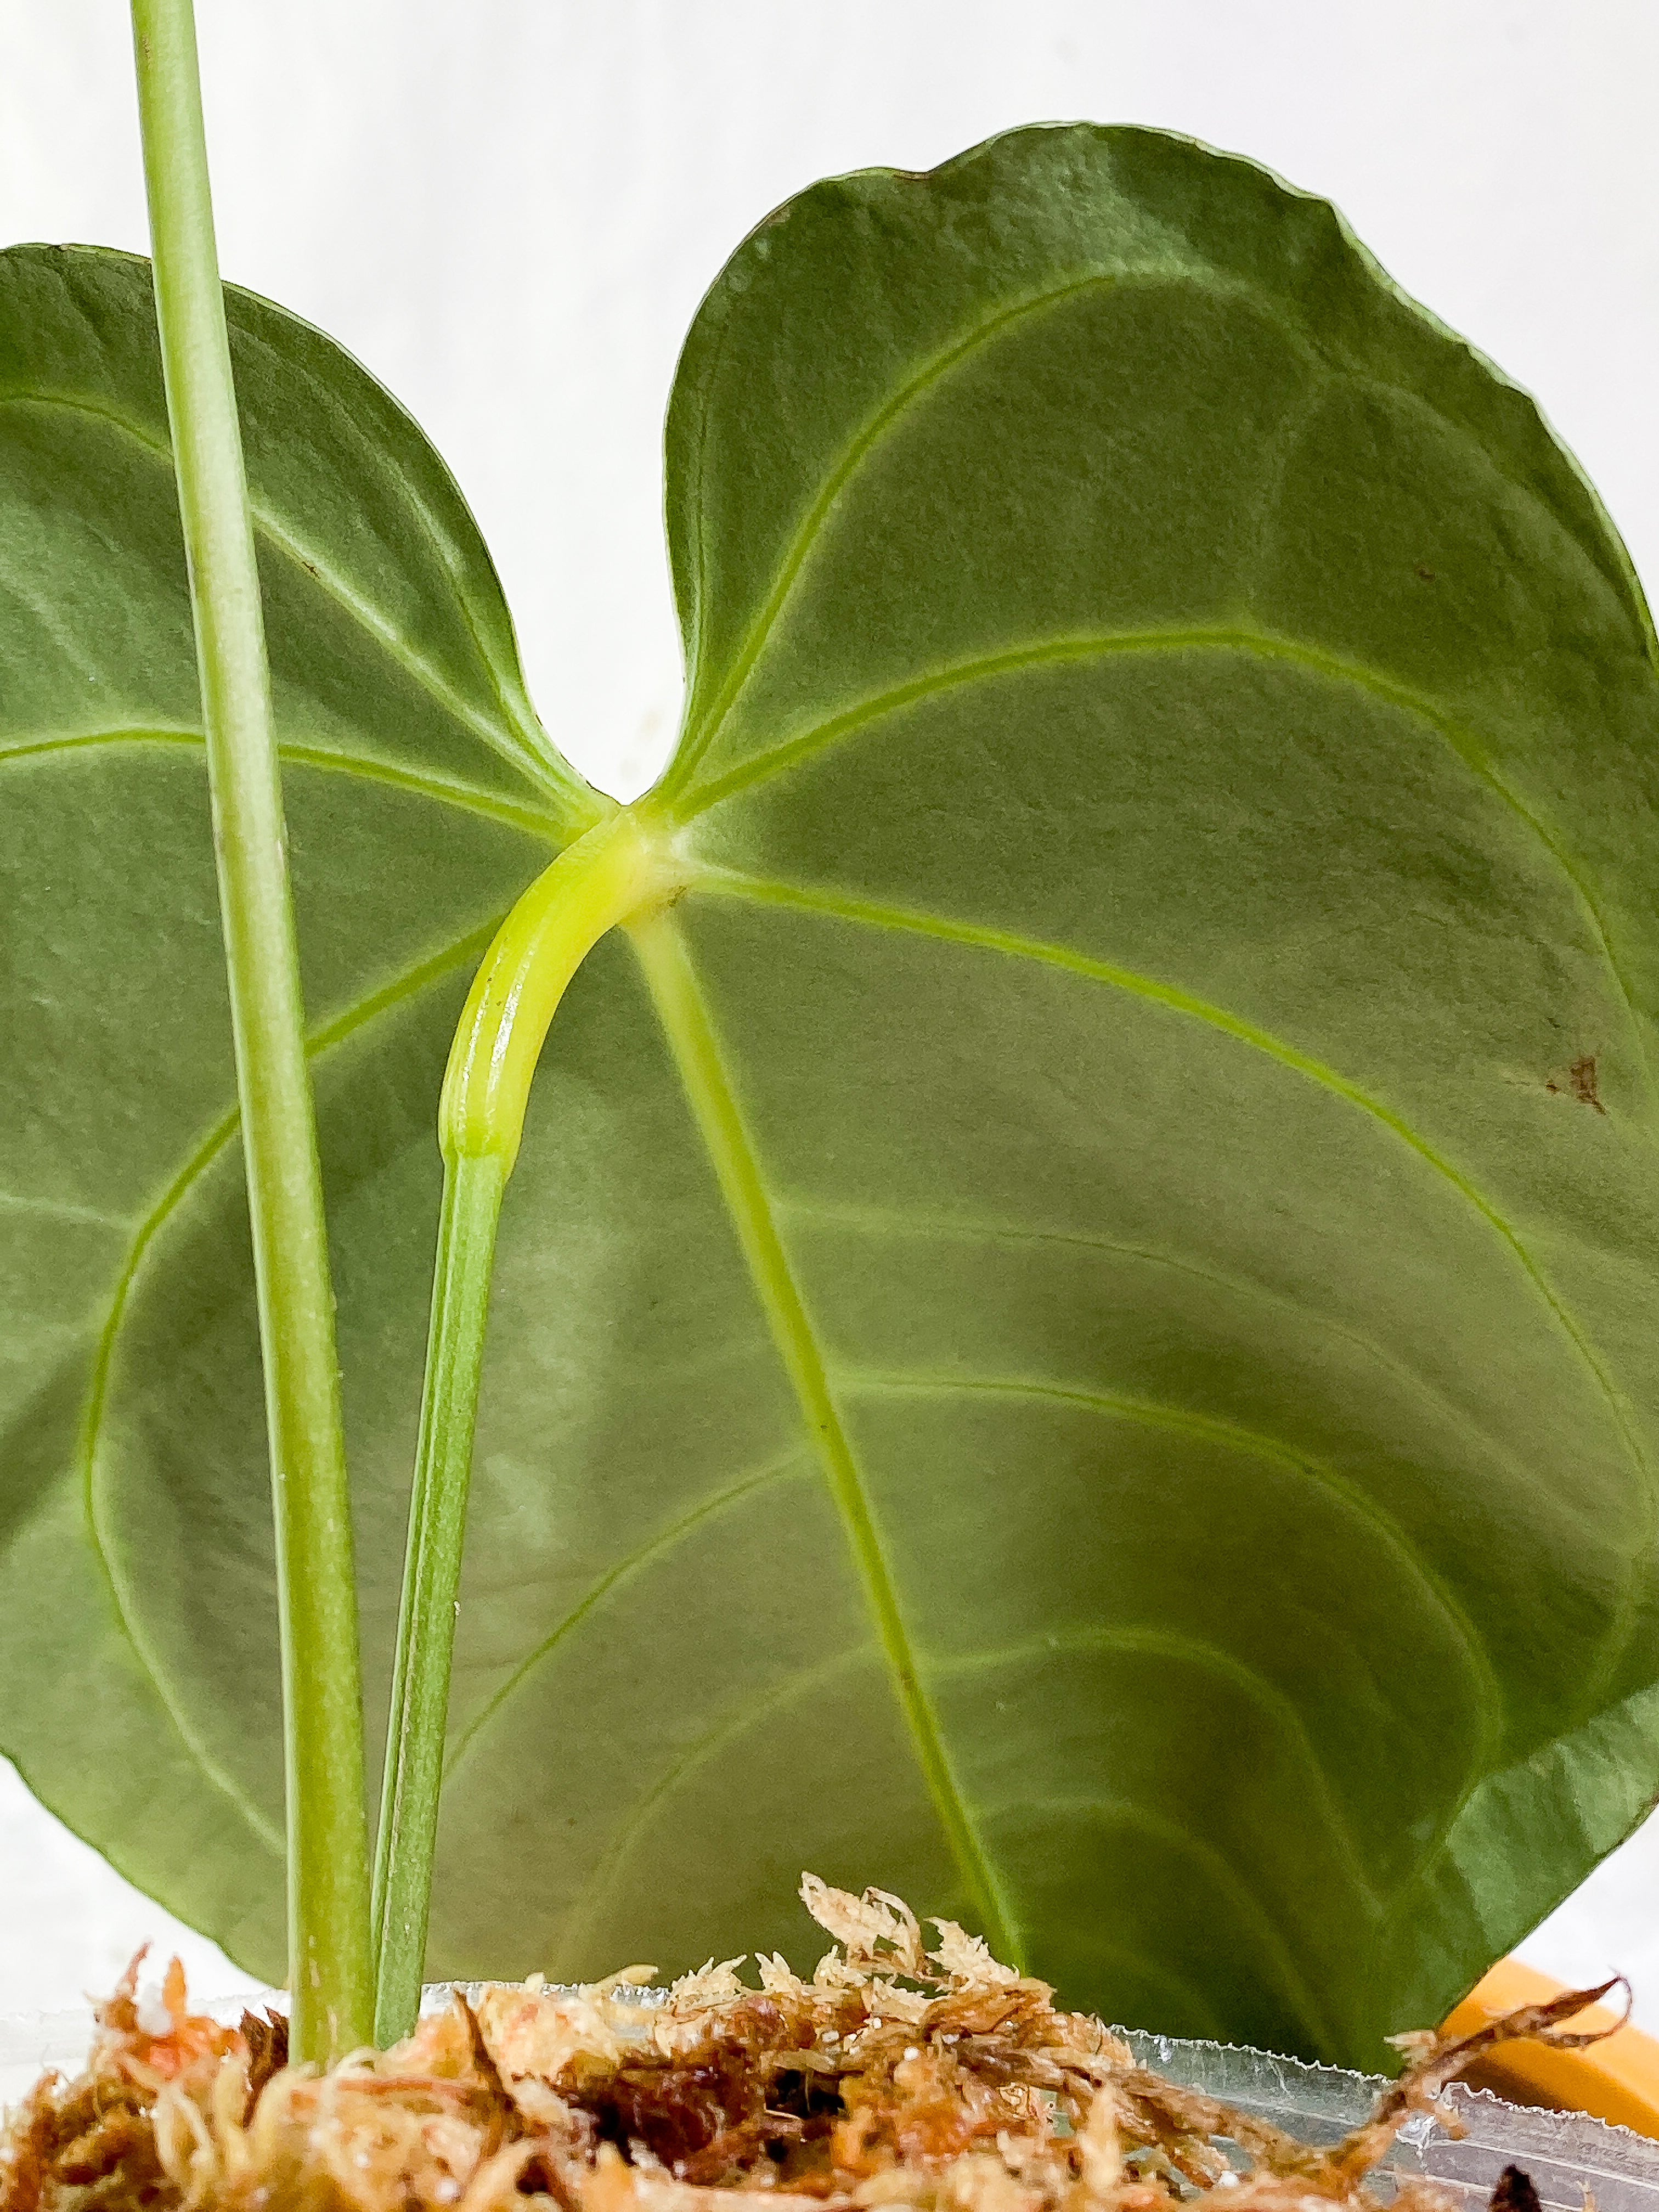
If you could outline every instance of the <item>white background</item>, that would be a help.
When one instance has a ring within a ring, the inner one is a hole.
[[[647,782],[673,729],[679,674],[660,543],[659,432],[676,349],[701,293],[735,242],[770,206],[820,174],[871,164],[925,167],[994,131],[1027,120],[1081,117],[1160,124],[1248,154],[1336,201],[1397,277],[1534,391],[1597,482],[1645,575],[1659,577],[1659,7],[1651,0],[198,0],[224,271],[329,329],[406,402],[452,465],[483,524],[520,625],[531,684],[556,741],[594,778],[624,797]],[[146,245],[125,11],[119,0],[0,0],[0,237]],[[0,2011],[62,2006],[109,1979],[142,1936],[181,1944],[203,1994],[242,1985],[228,1962],[177,1930],[40,1812],[0,1765]],[[1638,2014],[1659,2029],[1659,1829],[1650,1828],[1531,1941],[1525,1955],[1566,1977],[1624,1965],[1637,1982]]]

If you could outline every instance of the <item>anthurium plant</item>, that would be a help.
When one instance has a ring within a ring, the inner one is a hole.
[[[156,268],[113,251],[22,246],[0,258],[0,708],[7,909],[0,1742],[41,1798],[149,1892],[313,2008],[311,2051],[406,2026],[422,1975],[557,1975],[812,1942],[780,1908],[800,1866],[903,1891],[1117,2020],[1376,2066],[1389,2033],[1433,2020],[1628,1832],[1658,1791],[1658,694],[1652,621],[1611,522],[1531,401],[1390,283],[1326,203],[1176,135],[1080,125],[1016,131],[924,175],[877,170],[814,185],[763,221],[719,275],[688,337],[667,410],[665,511],[688,673],[683,731],[656,787],[620,807],[570,768],[530,702],[491,562],[443,462],[368,371],[279,307],[217,283],[187,5],[137,0]],[[359,1623],[369,1742],[388,1744],[371,1909],[358,1716]]]

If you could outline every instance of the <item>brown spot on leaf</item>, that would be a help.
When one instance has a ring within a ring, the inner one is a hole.
[[[1418,578],[1426,582],[1437,581],[1437,572],[1425,563],[1416,563],[1415,573]]]
[[[1595,1054],[1584,1054],[1573,1062],[1567,1072],[1573,1097],[1578,1101],[1593,1108],[1597,1113],[1605,1115],[1606,1110],[1598,1096],[1596,1079],[1596,1060]]]
[[[1578,1102],[1589,1106],[1599,1114],[1605,1115],[1606,1109],[1600,1098],[1597,1088],[1597,1066],[1595,1054],[1584,1054],[1573,1062],[1567,1071],[1566,1088]],[[1552,1095],[1560,1095],[1564,1085],[1553,1078],[1546,1080],[1545,1090]]]

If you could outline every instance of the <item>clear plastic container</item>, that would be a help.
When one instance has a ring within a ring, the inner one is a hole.
[[[1425,2115],[1407,2121],[1372,2184],[1379,2197],[1389,2197],[1390,2173],[1428,2174],[1473,2212],[1485,2207],[1504,2166],[1513,2162],[1527,2170],[1547,2212],[1584,2212],[1586,2190],[1599,2212],[1659,2212],[1659,2142],[1581,2115],[1517,2106],[1456,2084],[1446,2098],[1467,2131],[1460,2141]],[[1311,2144],[1332,2143],[1366,2117],[1382,2083],[1372,2077],[1250,2050],[1131,2031],[1127,2039],[1141,2063],[1274,2124]],[[83,2062],[94,2027],[89,2008],[49,2014],[0,2016],[0,2106],[10,2106],[24,2096],[45,2066],[72,2075]],[[228,2021],[239,2018],[244,2006],[266,2001],[257,1997],[236,1997],[199,2008]],[[429,1986],[422,2009],[447,2002],[450,1984]],[[284,2007],[282,1993],[270,1993],[269,2002]]]
[[[1485,2207],[1504,2167],[1511,2162],[1526,2169],[1545,2208],[1583,2212],[1588,2190],[1598,2212],[1659,2212],[1659,2142],[1583,2115],[1518,2106],[1456,2083],[1443,2099],[1467,2130],[1460,2141],[1425,2114],[1407,2121],[1372,2185],[1378,2197],[1388,2197],[1389,2173],[1429,2175],[1471,2210]],[[1127,2037],[1142,2063],[1315,2144],[1334,2142],[1367,2116],[1382,2084],[1376,2078],[1247,2049],[1130,2032]]]

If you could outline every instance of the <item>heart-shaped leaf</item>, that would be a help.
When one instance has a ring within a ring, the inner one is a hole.
[[[802,1863],[973,1920],[1079,2001],[1132,2021],[1376,2063],[1385,2033],[1431,2020],[1629,1828],[1659,1786],[1655,1607],[1654,775],[1659,708],[1650,622],[1617,538],[1529,402],[1394,289],[1322,204],[1178,139],[1082,127],[1017,133],[922,179],[878,173],[814,187],[761,227],[726,269],[691,332],[668,422],[670,532],[690,672],[685,733],[641,823],[683,857],[692,887],[670,913],[600,945],[555,1021],[502,1223],[476,1468],[430,1970],[564,1974],[808,1939],[785,1900]],[[0,1595],[3,1739],[40,1791],[140,1881],[269,1972],[277,1967],[279,1771],[258,1380],[182,576],[141,264],[31,250],[6,258],[0,545],[13,936],[6,1480]],[[302,325],[246,299],[234,307],[316,1045],[373,1683],[386,1671],[439,1179],[430,1128],[446,1044],[475,951],[546,854],[605,811],[540,736],[487,560],[440,464],[363,374]]]

